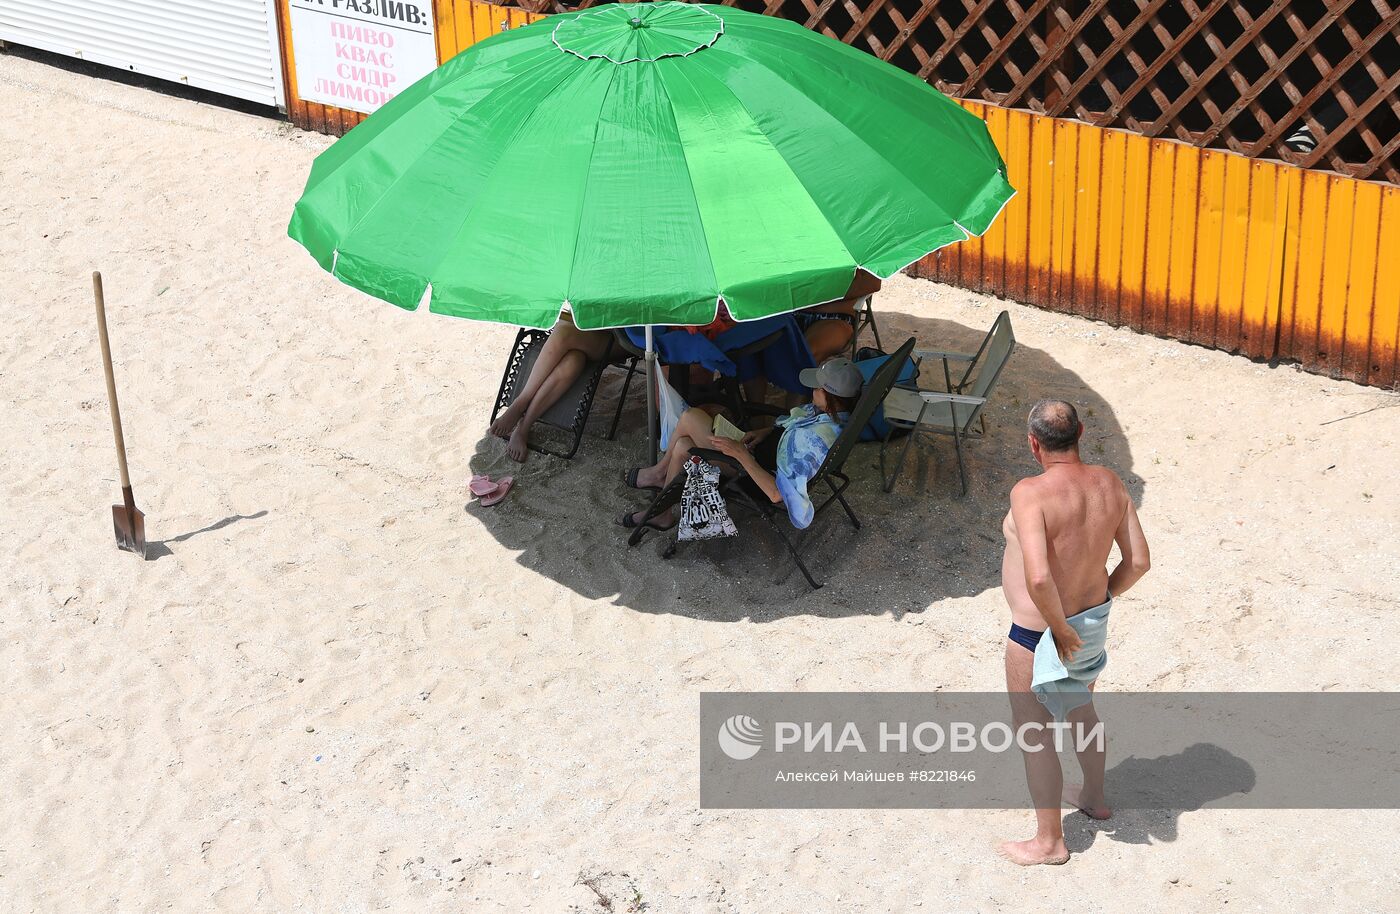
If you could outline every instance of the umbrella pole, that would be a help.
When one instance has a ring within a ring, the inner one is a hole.
[[[647,388],[647,409],[650,464],[655,465],[659,460],[657,436],[658,429],[657,410],[656,365],[656,355],[654,347],[652,324],[645,327],[645,353]]]

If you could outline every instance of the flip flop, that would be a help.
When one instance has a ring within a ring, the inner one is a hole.
[[[479,474],[472,477],[469,484],[469,491],[479,498],[490,494],[496,490],[498,484],[490,479],[489,475]]]
[[[632,468],[624,472],[623,477],[624,484],[631,488],[645,491],[660,492],[662,487],[656,486],[643,486],[638,484],[638,477],[642,468]]]
[[[616,523],[621,526],[628,529],[635,529],[639,527],[643,527],[660,532],[666,532],[675,528],[677,522],[673,521],[670,525],[664,526],[659,525],[651,521],[644,523],[638,523],[633,518],[634,512],[627,512],[617,519]]]
[[[480,496],[480,503],[485,507],[494,506],[503,500],[509,492],[513,484],[513,476],[506,476],[495,482],[495,488],[489,493]]]

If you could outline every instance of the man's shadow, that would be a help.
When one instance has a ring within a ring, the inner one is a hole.
[[[1077,810],[1066,817],[1063,824],[1066,845],[1071,852],[1078,853],[1091,847],[1100,834],[1122,843],[1145,844],[1176,841],[1181,813],[1199,810],[1214,802],[1238,794],[1248,794],[1256,784],[1256,771],[1246,760],[1215,744],[1198,743],[1174,755],[1151,758],[1127,758],[1106,772],[1105,792],[1115,812],[1109,820],[1095,820]]]
[[[500,441],[482,433],[470,463],[472,473],[515,476],[515,488],[501,505],[485,508],[473,500],[465,507],[521,564],[589,599],[602,599],[643,612],[675,613],[713,621],[771,621],[793,615],[840,616],[919,613],[941,599],[974,596],[999,586],[1003,519],[1011,486],[1038,471],[1026,445],[1025,416],[1034,400],[1054,396],[1076,403],[1086,426],[1082,456],[1118,471],[1140,504],[1145,484],[1135,471],[1130,447],[1109,403],[1045,351],[1018,344],[999,380],[986,410],[987,436],[964,445],[969,494],[961,496],[952,440],[931,435],[914,444],[895,490],[887,495],[881,486],[878,443],[859,444],[844,468],[853,480],[847,496],[864,527],[855,531],[837,506],[824,513],[802,542],[803,557],[826,586],[815,592],[808,587],[779,541],[761,520],[735,510],[740,535],[731,539],[683,545],[673,559],[660,557],[673,534],[649,534],[639,547],[627,547],[627,533],[614,520],[625,512],[645,507],[647,494],[625,488],[620,476],[646,456],[644,385],[633,382],[616,442],[604,437],[622,387],[621,372],[607,371],[595,400],[582,446],[570,462],[533,452],[523,467],[509,460]],[[913,334],[921,346],[974,353],[988,329],[882,310],[878,316],[884,348],[891,351]],[[941,387],[941,363],[925,367],[922,386]],[[535,435],[554,431],[538,425]]]

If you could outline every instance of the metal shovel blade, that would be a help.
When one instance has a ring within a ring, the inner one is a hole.
[[[147,547],[144,528],[144,514],[133,506],[122,504],[112,505],[114,529],[118,547],[123,550],[134,552],[145,559]]]

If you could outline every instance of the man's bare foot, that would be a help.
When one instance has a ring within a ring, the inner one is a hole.
[[[1086,796],[1081,785],[1077,784],[1065,784],[1062,796],[1065,803],[1069,804],[1090,817],[1097,820],[1105,820],[1111,817],[1111,809],[1107,806],[1102,797],[1092,797]]]
[[[493,436],[504,439],[508,438],[518,424],[521,413],[515,409],[516,403],[512,405],[502,412],[489,427],[488,432]]]
[[[516,424],[507,441],[507,453],[510,458],[523,464],[528,456],[528,438],[530,426],[523,422]]]
[[[1068,862],[1070,855],[1062,839],[1047,842],[1036,838],[1014,842],[1010,841],[1004,842],[998,848],[1000,854],[1012,862],[1022,866],[1047,865],[1061,865]]]

